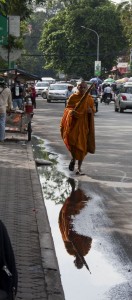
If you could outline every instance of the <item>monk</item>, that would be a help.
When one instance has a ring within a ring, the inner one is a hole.
[[[82,163],[84,159],[88,152],[93,154],[95,151],[95,143],[94,120],[94,114],[95,112],[94,101],[92,97],[88,92],[88,88],[86,82],[82,80],[77,83],[77,92],[70,96],[62,118],[60,127],[61,131],[61,135],[64,142],[71,154],[71,160],[69,166],[69,171],[74,171],[76,160],[78,161],[78,168],[76,172],[77,175],[84,175],[81,169]]]
[[[82,190],[78,188],[79,189],[75,190],[74,180],[70,178],[70,183],[72,186],[72,190],[71,194],[66,200],[63,205],[59,214],[59,226],[61,233],[65,246],[66,249],[69,254],[75,257],[74,263],[77,268],[80,269],[85,265],[88,270],[90,271],[88,266],[84,258],[87,254],[91,248],[92,238],[78,233],[74,230],[73,221],[72,221],[76,214],[77,216],[85,206],[90,198],[86,196]]]

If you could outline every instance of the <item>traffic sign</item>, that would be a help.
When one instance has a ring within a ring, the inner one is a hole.
[[[6,17],[2,15],[0,15],[0,45],[7,45],[8,43],[8,21],[7,17]]]
[[[15,36],[15,37],[19,37],[20,35],[20,16],[14,16],[10,15],[12,16],[8,16],[9,22],[9,34]]]
[[[5,47],[0,46],[0,56],[6,61],[10,61],[8,62],[13,61],[14,61],[18,59],[21,55],[22,50],[21,49],[11,48],[11,49],[8,53],[8,49],[4,48]]]
[[[100,76],[101,74],[101,61],[95,61],[94,73],[96,76]]]

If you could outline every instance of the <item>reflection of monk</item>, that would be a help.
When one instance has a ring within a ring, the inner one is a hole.
[[[91,247],[92,239],[89,237],[82,235],[81,235],[74,231],[73,225],[72,222],[72,217],[79,214],[80,212],[85,206],[88,199],[81,189],[78,188],[75,192],[74,190],[75,186],[73,188],[73,183],[72,186],[72,191],[70,197],[67,198],[60,212],[59,217],[59,225],[62,236],[65,246],[66,249],[69,254],[75,256],[75,262],[74,260],[75,266],[79,269],[81,269],[84,265],[88,268],[88,267],[84,259],[84,257],[89,251]],[[72,179],[69,180],[72,181]]]

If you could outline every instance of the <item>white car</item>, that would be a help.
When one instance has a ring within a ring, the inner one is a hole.
[[[52,100],[57,101],[62,100],[66,101],[66,91],[68,88],[69,84],[67,83],[57,83],[53,84],[50,84],[49,88],[47,92],[47,102],[51,102]]]
[[[51,83],[55,83],[56,81],[54,78],[50,77],[42,77],[42,79],[41,77],[42,81],[49,82],[51,85]]]
[[[124,84],[120,89],[118,93],[115,98],[115,112],[121,111],[120,112],[121,114],[124,110],[128,109],[132,109],[132,82],[128,82]]]
[[[48,83],[50,82],[45,81],[47,82],[43,81],[38,81],[35,86],[36,94],[37,96],[42,95],[42,92],[46,91],[45,92],[48,90],[50,84]],[[43,96],[45,99],[46,97],[47,96],[44,97],[44,94]]]

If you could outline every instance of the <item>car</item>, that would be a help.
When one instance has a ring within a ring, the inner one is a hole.
[[[42,79],[41,77],[42,81],[51,83],[55,83],[56,81],[54,78],[50,77],[42,77]]]
[[[94,103],[95,107],[97,113],[98,111],[98,100],[99,96],[95,93],[96,94],[92,93],[91,93],[94,100]],[[92,82],[88,81],[86,81],[86,82],[88,86],[88,88],[90,88],[92,84]],[[75,94],[78,90],[76,85],[75,88],[74,86],[72,91],[73,91]]]
[[[117,94],[115,98],[115,112],[119,112],[118,111],[123,114],[124,110],[128,109],[132,109],[132,83],[128,82],[124,84],[120,89]]]
[[[50,84],[50,85],[47,92],[47,102],[51,102],[52,100],[57,101],[62,100],[66,101],[66,91],[68,88],[69,84],[67,83],[57,83],[53,84]]]
[[[35,86],[36,94],[37,96],[42,95],[43,98],[46,98],[46,91],[47,91],[50,84],[48,83],[50,82],[44,81],[38,81]],[[45,91],[45,95],[44,93]],[[43,96],[42,94],[43,92]]]

